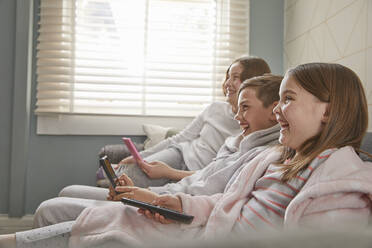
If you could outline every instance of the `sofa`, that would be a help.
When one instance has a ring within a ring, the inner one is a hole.
[[[98,157],[100,158],[106,155],[112,164],[116,164],[120,162],[124,158],[131,155],[128,149],[124,144],[108,144],[101,148],[100,152],[98,153]],[[362,150],[368,152],[372,154],[372,132],[367,132],[363,140],[361,147]],[[108,182],[104,178],[103,172],[100,168],[97,172],[97,186],[108,187]],[[133,142],[139,152],[144,149],[144,143],[139,143]],[[364,154],[360,154],[360,156],[363,160],[372,162],[372,159]],[[176,133],[174,132],[169,132],[165,134],[164,138],[170,137]]]

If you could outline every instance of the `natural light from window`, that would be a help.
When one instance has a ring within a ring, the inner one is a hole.
[[[215,100],[224,100],[221,89],[226,70],[233,59],[247,53],[248,41],[248,1],[241,0],[58,0],[40,0],[40,17],[37,50],[37,99],[35,112],[40,116],[45,115],[97,115],[156,117],[194,117],[206,106]]]

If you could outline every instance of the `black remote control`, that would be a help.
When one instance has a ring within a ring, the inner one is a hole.
[[[122,203],[143,209],[146,209],[152,212],[152,213],[156,212],[160,214],[166,218],[181,222],[186,224],[190,224],[193,220],[194,216],[183,214],[177,211],[158,206],[154,205],[144,202],[136,200],[126,198],[122,198]]]

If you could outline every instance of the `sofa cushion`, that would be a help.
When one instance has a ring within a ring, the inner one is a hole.
[[[372,154],[372,132],[367,132],[363,139],[361,146],[361,150],[362,150],[371,154]],[[363,160],[367,161],[371,161],[372,163],[372,159],[366,155],[364,154],[360,154],[360,156]]]
[[[177,133],[179,131],[178,130],[172,127],[165,127],[157,125],[148,124],[144,124],[143,126],[143,130],[147,138],[144,143],[144,148],[145,150],[150,148],[150,147],[154,146],[165,139]]]

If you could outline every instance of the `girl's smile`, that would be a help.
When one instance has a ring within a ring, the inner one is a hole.
[[[300,85],[293,77],[286,75],[283,80],[280,87],[280,103],[273,109],[277,120],[281,127],[279,142],[284,145],[296,150],[309,139],[320,133],[328,104],[321,101],[303,88]]]

